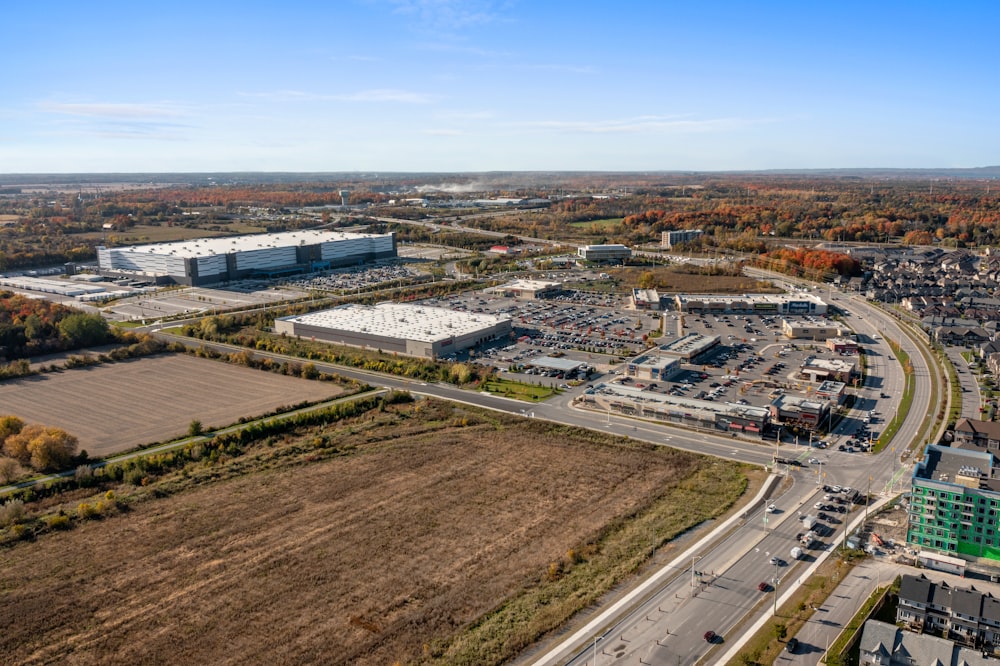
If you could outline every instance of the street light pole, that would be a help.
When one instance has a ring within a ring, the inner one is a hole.
[[[865,518],[863,522],[863,527],[867,524],[868,518],[868,509],[870,502],[869,495],[870,497],[870,489],[872,477],[873,476],[869,475],[868,480],[867,490],[865,498]]]
[[[594,666],[597,666],[597,644],[603,637],[597,636],[594,641],[593,654],[593,660]]]
[[[702,558],[702,556],[693,556],[691,566],[691,587],[694,588],[695,586],[695,571],[694,566],[696,561]]]
[[[779,584],[778,571],[778,564],[776,560],[775,565],[774,588],[774,595],[773,616],[776,616],[777,612],[778,582]]]

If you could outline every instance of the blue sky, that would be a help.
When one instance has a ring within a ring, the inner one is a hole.
[[[1000,164],[1000,68],[995,46],[1000,2],[739,2],[480,0],[353,0],[262,2],[85,2],[9,2],[2,12],[5,29],[0,43],[0,173],[55,172],[275,171],[728,170],[875,167],[974,167]]]

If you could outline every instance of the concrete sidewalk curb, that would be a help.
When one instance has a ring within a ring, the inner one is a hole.
[[[618,601],[587,623],[580,629],[533,662],[536,665],[553,665],[561,662],[567,655],[562,655],[576,645],[582,645],[582,640],[596,635],[605,625],[618,616],[619,612],[645,595],[652,589],[662,584],[667,577],[676,574],[675,562],[682,562],[691,558],[694,553],[726,531],[735,523],[742,520],[743,512],[738,511],[664,566],[659,572],[649,578]],[[756,496],[747,506],[751,507],[759,503],[783,477],[771,473]]]
[[[742,649],[758,632],[761,628],[773,619],[772,615],[765,614],[755,622],[749,628],[742,632],[741,637],[719,658],[718,663],[727,663],[738,655]],[[836,539],[832,543],[833,547],[823,552],[803,573],[799,574],[798,579],[803,580],[813,575],[820,565],[826,561],[836,550]],[[787,588],[778,600],[777,605],[782,606],[797,592],[799,585]],[[869,514],[872,515],[884,506],[895,499],[894,496],[880,499],[869,508]],[[853,531],[866,519],[862,513],[847,527],[847,532]]]

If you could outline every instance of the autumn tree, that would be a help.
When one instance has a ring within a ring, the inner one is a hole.
[[[69,465],[77,450],[78,439],[59,428],[31,424],[25,426],[16,434],[7,437],[4,443],[4,449],[7,454],[21,463],[39,471],[61,469]]]
[[[0,417],[0,446],[2,446],[6,439],[10,436],[19,433],[23,428],[25,424],[20,418],[12,415],[9,415]]]
[[[0,457],[0,482],[7,484],[11,483],[24,472],[19,462],[13,458],[5,457]]]

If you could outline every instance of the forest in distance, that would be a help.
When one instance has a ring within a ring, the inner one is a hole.
[[[890,243],[972,248],[1000,244],[1000,167],[975,170],[810,172],[803,174],[769,172],[737,174],[623,173],[355,174],[203,174],[7,175],[0,177],[0,271],[95,260],[97,246],[132,244],[150,236],[134,230],[161,227],[217,235],[373,224],[375,216],[417,220],[461,221],[462,226],[522,236],[583,243],[658,244],[664,230],[701,229],[704,235],[681,250],[730,250],[761,253],[780,241]]]

